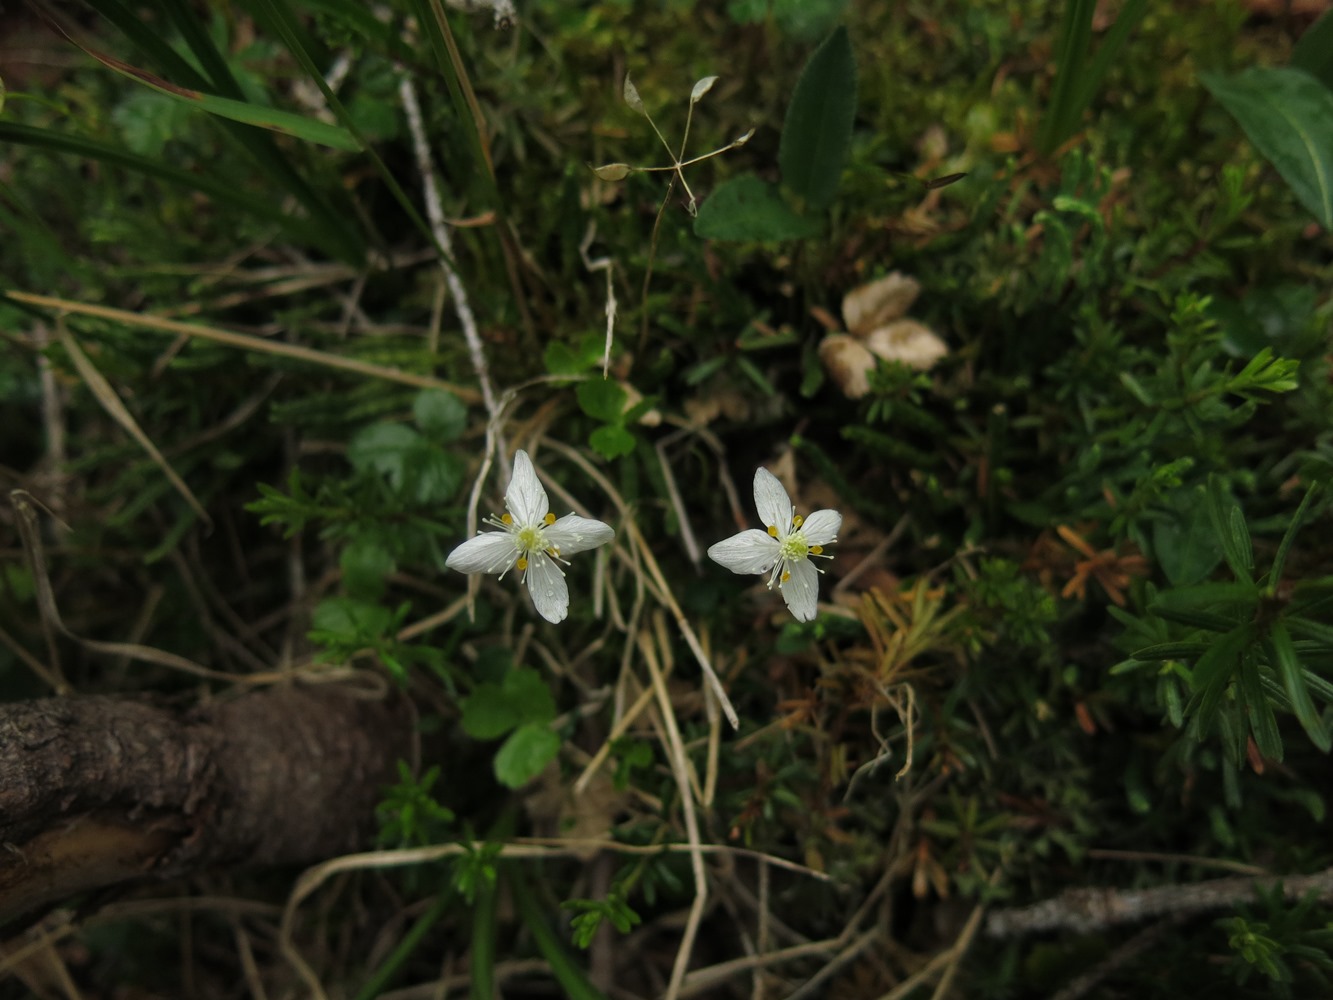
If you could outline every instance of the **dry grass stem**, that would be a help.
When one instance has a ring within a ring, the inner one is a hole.
[[[452,244],[439,193],[432,160],[414,84],[408,74],[404,73],[399,81],[399,97],[404,109],[422,182],[428,219],[433,237],[442,250],[438,263],[453,300],[455,310],[467,344],[470,360],[479,382],[482,398],[490,422],[499,423],[500,405],[491,381],[488,363],[466,289],[451,262],[454,255]],[[496,439],[501,465],[508,474],[509,468],[503,435],[497,429]]]
[[[146,452],[197,516],[211,532],[213,525],[212,519],[203,506],[144,431],[140,427],[109,383],[95,367],[69,332],[60,317],[57,321],[57,334],[62,346],[72,360],[77,371],[99,404]]]
[[[420,388],[448,391],[466,402],[480,401],[480,394],[475,390],[430,376],[420,375],[279,341],[275,341],[198,324],[189,323],[108,307],[17,291],[6,291],[5,296],[13,301],[69,314],[90,316],[133,327],[206,340],[257,353],[291,358],[319,366]]]
[[[546,443],[554,450],[579,466],[603,491],[626,517],[625,528],[635,539],[641,555],[642,566],[648,573],[655,594],[671,613],[683,638],[700,665],[707,680],[712,686],[733,729],[739,729],[739,718],[733,706],[689,622],[680,608],[666,579],[641,533],[635,520],[629,516],[628,506],[607,479],[578,450],[552,439]],[[542,477],[549,487],[555,489],[546,477]]]

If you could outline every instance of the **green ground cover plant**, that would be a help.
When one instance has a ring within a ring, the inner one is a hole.
[[[57,938],[21,921],[7,925],[0,995],[235,997],[1034,997],[1323,996],[1333,991],[1333,852],[1327,835],[1333,719],[1333,237],[1333,18],[1233,0],[1207,4],[752,2],[501,3],[94,0],[10,18],[27,55],[0,60],[0,473],[11,502],[0,523],[0,679],[5,701],[99,693],[209,702],[257,687],[344,682],[411,705],[413,754],[385,784],[365,851],[307,869],[225,870],[126,890],[137,911],[81,895]],[[55,973],[25,965],[35,939]],[[813,617],[793,588],[817,586]]]

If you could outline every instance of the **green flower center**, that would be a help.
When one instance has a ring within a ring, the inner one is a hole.
[[[534,526],[526,526],[517,531],[517,548],[526,553],[532,553],[540,550],[544,547],[542,539],[542,530]]]
[[[794,561],[805,558],[809,552],[809,547],[802,532],[794,532],[781,541],[779,552],[783,561]]]

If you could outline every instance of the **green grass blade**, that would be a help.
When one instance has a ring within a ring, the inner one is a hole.
[[[526,883],[516,866],[508,865],[505,868],[521,917],[569,1000],[606,1000],[605,995],[590,983],[586,975],[549,928]]]
[[[373,1000],[381,994],[395,975],[417,947],[427,932],[443,917],[450,907],[456,905],[456,896],[449,879],[445,878],[439,891],[431,905],[414,923],[355,996],[354,1000]]]
[[[1075,100],[1080,114],[1090,105],[1115,59],[1123,48],[1134,28],[1141,19],[1147,8],[1147,0],[1127,0],[1117,17],[1116,21],[1103,39],[1096,54],[1083,72],[1076,89]]]
[[[498,885],[481,878],[477,886],[474,906],[470,961],[471,993],[472,1000],[493,1000],[495,993],[495,968],[497,923],[496,905],[498,896]]]
[[[361,144],[366,154],[370,156],[382,181],[417,229],[436,249],[441,256],[448,259],[448,255],[435,239],[433,233],[393,174],[361,132],[344,105],[328,85],[305,45],[297,18],[285,0],[254,0],[255,6],[264,10],[279,36],[311,80],[321,91],[334,115]]]
[[[274,187],[288,191],[310,215],[309,234],[303,241],[319,246],[355,265],[364,259],[365,243],[357,229],[345,222],[353,214],[346,206],[337,210],[313,188],[277,147],[269,133],[226,117],[213,116],[222,131],[248,154]],[[93,9],[120,30],[158,70],[184,86],[200,89],[210,89],[211,83],[154,31],[151,26],[116,0],[89,0]],[[54,29],[69,37],[55,20],[48,18]]]
[[[1067,0],[1055,52],[1056,74],[1047,108],[1039,130],[1037,147],[1049,154],[1073,132],[1077,124],[1080,109],[1074,107],[1076,76],[1080,71],[1091,40],[1091,26],[1096,0]]]
[[[65,153],[128,169],[191,190],[203,193],[220,203],[238,208],[253,216],[279,224],[292,235],[304,241],[315,241],[319,234],[305,221],[286,215],[277,206],[246,194],[235,186],[207,176],[181,170],[161,162],[100,141],[20,124],[0,121],[0,142],[12,142],[60,153]]]

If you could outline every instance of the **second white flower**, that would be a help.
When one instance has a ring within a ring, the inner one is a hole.
[[[711,546],[707,555],[717,563],[737,574],[769,574],[768,588],[777,585],[789,609],[799,621],[812,621],[817,615],[818,577],[820,572],[811,561],[811,557],[833,558],[823,547],[836,541],[843,517],[838,511],[819,510],[804,518],[795,514],[790,498],[778,479],[764,467],[756,469],[754,484],[755,505],[766,530],[748,529]]]

